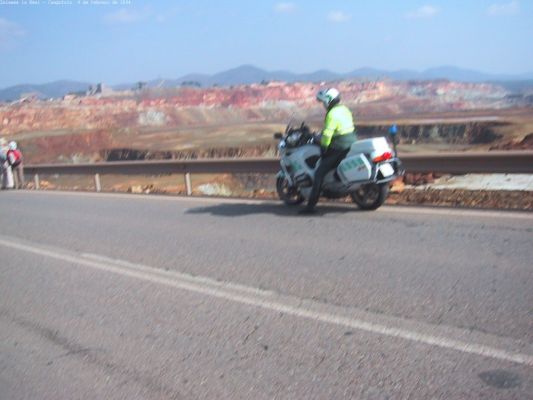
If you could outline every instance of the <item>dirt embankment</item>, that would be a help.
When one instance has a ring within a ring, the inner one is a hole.
[[[400,191],[392,190],[386,204],[403,205],[418,205],[512,210],[533,211],[533,191],[509,191],[450,189],[419,189],[409,188]],[[200,195],[231,196],[244,198],[277,199],[274,176],[259,174],[223,174],[214,176],[207,176],[197,175],[193,176],[193,195]],[[106,176],[102,177],[103,190],[113,192],[127,192],[132,193],[185,195],[186,191],[182,176],[174,175],[166,175],[157,177],[139,176]],[[56,190],[77,190],[94,191],[94,184],[90,178],[70,176],[50,176],[41,178],[41,189]],[[337,200],[343,202],[350,202],[349,198]],[[34,183],[28,182],[28,188],[32,188]]]
[[[405,125],[398,125],[398,136],[401,142],[412,143],[439,143],[469,145],[484,144],[492,143],[502,138],[502,134],[497,133],[497,128],[508,124],[501,122],[468,122],[466,123],[411,124]],[[389,126],[377,125],[360,125],[358,128],[358,135],[363,138],[387,135]]]
[[[39,137],[25,142],[21,145],[26,163],[71,163],[93,161],[103,161],[99,154],[102,148],[112,148],[116,146],[116,142],[110,132],[102,129],[88,133],[82,133],[75,135],[68,135],[44,137]]]
[[[421,124],[399,125],[398,130],[400,144],[432,144],[469,145],[490,144],[498,141],[504,136],[496,132],[497,128],[507,124],[499,122],[470,122],[468,123],[438,124]],[[154,159],[187,159],[257,157],[272,156],[276,155],[276,144],[273,140],[269,143],[255,144],[256,145],[246,144],[240,146],[218,147],[177,151],[159,151],[125,148],[114,148],[102,150],[99,155],[101,159],[107,161],[126,161]],[[359,138],[367,138],[387,135],[389,126],[381,125],[358,125],[358,134]],[[524,145],[533,147],[533,141],[529,141]]]
[[[206,137],[204,145],[189,145],[182,149],[175,149],[176,146],[169,144],[169,150],[160,150],[170,139],[157,139],[153,133],[146,134],[159,145],[155,148],[146,147],[131,139],[132,148],[127,145],[126,140],[106,129],[100,129],[90,132],[83,132],[76,134],[38,137],[23,141],[21,146],[29,163],[69,162],[88,161],[131,161],[136,160],[222,158],[261,157],[276,156],[277,142],[271,138],[273,128],[266,126],[262,128],[258,125],[255,129],[267,130],[254,140],[254,133],[245,139],[232,139],[222,135],[219,140]],[[410,152],[430,149],[441,150],[452,149],[465,150],[478,148],[486,150],[489,145],[491,150],[508,149],[533,149],[533,134],[523,139],[506,139],[498,130],[509,124],[501,122],[467,122],[469,123],[415,124],[399,125],[399,150]],[[388,125],[369,125],[358,125],[358,138],[387,136]],[[227,142],[240,142],[238,145],[226,145]],[[232,135],[229,127],[227,135]],[[194,132],[187,135],[196,136]]]
[[[322,87],[318,84],[273,82],[265,85],[246,85],[229,88],[211,88],[151,89],[126,96],[104,97],[71,97],[60,100],[0,105],[0,127],[3,136],[18,141],[25,152],[27,161],[31,163],[94,160],[103,152],[119,149],[153,152],[197,151],[201,148],[221,149],[270,143],[273,130],[284,126],[293,115],[295,121],[314,121],[319,129],[324,112],[315,99],[315,93]],[[515,100],[509,101],[508,91],[498,85],[461,83],[442,81],[403,82],[383,81],[354,81],[334,82],[342,94],[343,100],[355,113],[362,137],[386,133],[388,127],[371,121],[392,121],[402,119],[400,134],[405,143],[434,143],[474,145],[499,141],[499,135],[514,135],[513,127],[502,133],[497,126],[491,127],[482,122],[446,123],[439,119],[439,114],[449,117],[477,112],[486,114],[487,110],[492,110],[489,117],[494,118],[494,113],[518,108]],[[411,114],[436,119],[434,123],[407,120]],[[523,104],[523,108],[530,114],[531,108]]]
[[[461,207],[474,208],[495,209],[516,210],[533,211],[533,192],[525,191],[499,191],[477,190],[449,189],[428,189],[424,190],[410,189],[397,193],[392,193],[388,199],[386,204],[409,205],[435,205],[449,207]]]

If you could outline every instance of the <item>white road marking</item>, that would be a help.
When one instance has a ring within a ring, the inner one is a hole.
[[[520,364],[529,366],[533,366],[533,355],[521,352],[503,349],[470,341],[459,340],[442,334],[436,335],[416,330],[403,328],[400,324],[392,324],[376,323],[366,319],[356,318],[333,312],[324,311],[324,305],[317,302],[281,295],[255,288],[229,283],[215,281],[204,277],[197,277],[177,272],[163,270],[120,260],[116,260],[93,254],[80,254],[61,249],[46,247],[33,243],[24,243],[8,238],[0,237],[0,245],[13,249],[99,270],[171,287],[263,309],[330,324],[343,326],[372,333],[411,341],[441,348],[450,349],[461,352]],[[434,331],[440,327],[432,326]]]
[[[164,277],[173,278],[197,284],[201,284],[212,287],[223,288],[256,295],[267,296],[272,296],[274,292],[238,284],[215,280],[207,277],[198,276],[174,271],[170,271],[149,267],[143,265],[90,253],[80,253],[81,257],[103,263],[117,265],[130,269],[152,274],[157,274]]]
[[[24,190],[17,193],[70,196],[89,197],[136,200],[149,200],[192,203],[231,204],[260,205],[276,205],[283,206],[281,201],[265,199],[229,198],[215,197],[199,197],[193,196],[189,197],[173,195],[136,194],[114,193],[78,192],[58,191],[44,191]],[[390,206],[382,206],[376,212],[380,212],[404,214],[420,214],[432,216],[455,216],[489,218],[497,218],[529,220],[533,221],[533,213],[525,211],[500,211],[486,210],[464,209],[455,209],[442,207]],[[355,206],[348,204],[323,202],[317,206],[325,205],[348,209],[352,208],[355,209]]]

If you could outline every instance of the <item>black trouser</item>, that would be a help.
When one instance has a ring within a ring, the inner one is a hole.
[[[315,172],[313,186],[308,201],[307,208],[313,209],[317,203],[320,195],[321,187],[324,176],[331,170],[337,167],[340,162],[346,155],[350,149],[340,150],[329,149],[326,153],[320,160],[320,164]]]

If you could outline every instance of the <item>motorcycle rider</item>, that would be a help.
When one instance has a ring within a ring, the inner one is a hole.
[[[327,111],[324,122],[324,126],[320,143],[321,149],[321,156],[317,170],[315,172],[312,190],[306,207],[299,212],[302,214],[312,214],[320,196],[320,191],[323,179],[327,172],[337,167],[340,162],[346,156],[351,146],[356,140],[355,128],[351,111],[344,105],[340,104],[340,94],[338,90],[334,88],[330,88],[326,90],[320,90],[317,94],[316,99],[321,102]]]

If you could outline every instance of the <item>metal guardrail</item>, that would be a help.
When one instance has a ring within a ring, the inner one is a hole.
[[[190,174],[195,173],[262,173],[267,174],[276,173],[279,169],[279,160],[275,158],[248,158],[244,159],[225,159],[179,160],[133,161],[74,164],[53,164],[31,165],[25,166],[25,174],[34,175],[35,187],[39,189],[39,175],[61,174],[78,175],[94,175],[96,190],[101,191],[100,175],[110,174],[129,175],[183,174],[188,195],[192,193]],[[496,151],[479,153],[448,153],[402,154],[401,159],[407,172],[430,172],[459,174],[466,173],[533,173],[533,151]]]
[[[528,174],[533,173],[533,151],[492,151],[490,152],[462,153],[444,153],[401,155],[400,157],[404,163],[405,169],[409,172],[432,172],[456,174],[475,173],[524,173]]]

